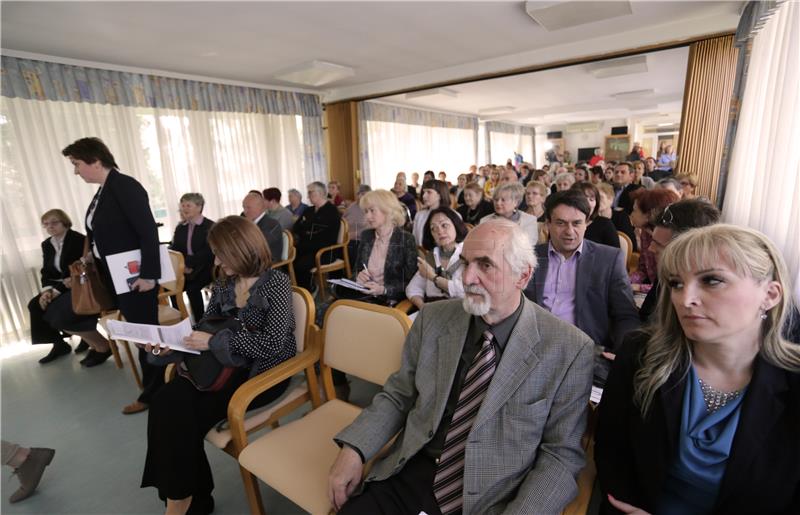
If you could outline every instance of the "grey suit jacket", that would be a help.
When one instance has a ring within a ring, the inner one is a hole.
[[[625,264],[625,257],[621,250],[584,239],[582,253],[578,259],[575,290],[575,325],[591,337],[595,343],[615,350],[621,347],[625,334],[641,326]],[[525,296],[542,306],[544,286],[548,270],[548,244],[539,244],[535,249],[538,261],[534,276],[525,291]]]
[[[271,217],[265,212],[263,217],[259,221],[257,225],[264,235],[271,253],[272,261],[280,261],[283,248],[283,239],[281,226],[278,221]]]
[[[585,462],[580,442],[584,430],[592,376],[592,342],[586,335],[525,299],[525,304],[510,337],[467,440],[465,459],[463,514],[526,513],[558,513],[577,493],[575,478]],[[440,424],[470,323],[470,317],[461,306],[461,299],[426,304],[415,320],[404,346],[401,368],[388,379],[383,389],[353,423],[336,436],[336,440],[358,448],[367,460],[371,458],[396,434],[400,433],[387,456],[375,464],[366,481],[383,480],[396,473],[431,440]]]

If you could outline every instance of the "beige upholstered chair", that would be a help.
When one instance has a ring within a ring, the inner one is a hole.
[[[332,437],[354,420],[361,410],[357,407],[335,398],[331,369],[336,369],[378,385],[384,384],[387,378],[400,367],[402,349],[411,323],[406,315],[395,309],[356,301],[341,300],[332,304],[326,314],[324,325],[323,350],[320,367],[325,394],[329,400],[300,419],[280,427],[249,443],[237,416],[229,411],[235,446],[243,448],[238,457],[252,514],[264,513],[256,478],[260,479],[310,513],[327,514],[330,510],[327,492],[328,471],[339,450]]]
[[[349,236],[349,228],[346,220],[343,217],[340,222],[340,226],[336,244],[319,249],[315,256],[315,267],[310,271],[317,276],[319,289],[320,299],[326,299],[326,294],[325,275],[334,271],[343,270],[347,278],[351,278],[351,269],[348,250]],[[342,257],[335,260],[328,264],[322,264],[323,255],[337,250],[341,249]]]
[[[294,245],[294,239],[290,230],[283,230],[282,236],[283,238],[283,252],[278,261],[273,258],[272,268],[275,269],[286,267],[292,285],[295,286],[297,285],[295,273],[293,265],[296,255],[296,249]]]

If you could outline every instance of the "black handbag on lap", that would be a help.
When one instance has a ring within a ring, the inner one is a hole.
[[[187,354],[178,368],[178,373],[189,380],[199,391],[218,391],[222,389],[231,377],[236,367],[225,366],[217,359],[211,351],[202,351],[199,355]],[[204,318],[196,325],[195,330],[214,334],[225,329],[236,331],[241,330],[243,326],[240,320],[234,317],[220,316],[209,316]]]

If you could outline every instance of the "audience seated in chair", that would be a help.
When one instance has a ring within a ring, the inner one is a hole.
[[[297,254],[294,266],[298,285],[312,291],[312,278],[311,271],[315,266],[315,256],[318,250],[328,246],[336,244],[340,226],[341,215],[335,205],[328,201],[325,184],[319,182],[314,182],[308,185],[308,197],[311,204],[303,213],[294,225],[292,231],[294,235]],[[331,262],[338,256],[323,256],[325,264]]]
[[[43,264],[40,272],[42,291],[30,300],[28,307],[30,318],[31,343],[35,345],[40,344],[53,344],[50,352],[38,361],[43,364],[48,363],[64,355],[71,353],[72,349],[64,340],[66,330],[78,331],[95,329],[97,316],[76,315],[72,310],[71,297],[71,283],[69,265],[83,256],[85,236],[71,229],[72,223],[68,215],[60,209],[50,209],[42,215],[41,222],[50,237],[41,243]]]
[[[486,216],[480,220],[481,224],[493,219],[502,218],[506,219],[518,224],[527,235],[531,242],[539,242],[539,229],[538,220],[534,217],[523,211],[517,209],[524,195],[524,187],[517,182],[508,182],[499,185],[494,192],[494,213]]]
[[[411,221],[415,218],[417,211],[416,196],[410,192],[409,188],[412,186],[406,187],[405,177],[400,175],[403,172],[400,172],[397,177],[392,191],[397,197],[400,202],[405,205],[408,210]]]
[[[271,255],[272,259],[276,260],[279,259],[283,252],[282,248],[283,244],[282,230],[278,221],[268,216],[263,196],[259,191],[251,191],[245,197],[242,203],[244,217],[257,225],[266,239]]]
[[[361,232],[367,228],[364,218],[364,212],[360,205],[359,201],[367,192],[371,191],[371,186],[364,184],[360,185],[357,193],[355,202],[350,202],[348,207],[345,210],[341,217],[347,221],[349,234],[348,249],[348,254],[354,257],[357,253]]]
[[[302,202],[302,195],[300,191],[293,188],[288,190],[288,195],[289,203],[285,207],[290,211],[292,215],[295,222],[299,217],[309,206]]]
[[[613,189],[608,185],[603,185],[606,187],[602,191],[596,186],[590,182],[582,182],[574,184],[573,189],[580,191],[585,195],[590,207],[590,213],[585,234],[585,239],[601,244],[617,248],[621,247],[620,246],[617,230],[609,217],[600,213],[604,213],[610,215],[611,207],[611,202],[613,198]]]
[[[327,197],[330,202],[337,207],[343,205],[344,200],[340,192],[340,185],[339,181],[329,181],[327,188]]]
[[[585,461],[581,440],[586,424],[586,405],[591,383],[592,343],[585,335],[527,300],[521,293],[531,276],[536,262],[530,241],[518,225],[506,220],[492,220],[475,228],[463,243],[465,298],[442,301],[423,306],[405,342],[401,367],[354,422],[334,438],[342,448],[329,474],[331,502],[341,515],[389,512],[415,513],[487,513],[492,512],[559,513],[577,493],[576,478]],[[399,432],[387,455],[375,462],[359,492],[365,462],[371,459]]]
[[[800,469],[797,462],[800,446],[795,429],[800,416],[800,354],[796,346],[783,339],[780,332],[791,304],[791,278],[779,250],[762,234],[750,229],[719,224],[688,231],[672,241],[660,255],[659,280],[663,285],[654,321],[645,331],[630,334],[615,360],[600,405],[595,447],[595,458],[602,495],[601,513],[800,513]]]
[[[679,200],[678,196],[668,190],[661,189],[649,190],[643,188],[633,192],[630,197],[634,200],[633,210],[630,216],[631,223],[639,231],[640,247],[640,254],[637,268],[631,275],[631,282],[636,285],[647,284],[653,284],[657,279],[657,274],[655,258],[649,248],[652,235],[652,217],[658,211]]]
[[[590,214],[589,203],[581,191],[569,190],[551,195],[547,200],[545,207],[550,239],[549,243],[535,246],[538,262],[534,275],[525,292],[528,297],[561,319],[575,325],[591,337],[595,344],[611,349],[619,348],[626,333],[639,327],[640,323],[627,272],[624,256],[621,250],[585,240],[586,223]]]
[[[657,211],[652,215],[651,220],[653,227],[648,250],[653,254],[656,266],[658,264],[659,256],[674,238],[691,229],[715,224],[719,222],[721,214],[717,208],[710,203],[699,199],[690,199],[677,202]],[[640,318],[643,323],[650,321],[656,309],[660,288],[657,275],[639,310]]]
[[[393,305],[405,298],[405,288],[417,270],[416,247],[413,236],[402,228],[405,222],[405,211],[393,192],[385,190],[376,190],[365,193],[359,201],[367,227],[361,234],[357,251],[353,264],[353,279],[359,284],[367,289],[366,293],[341,287],[336,287],[336,297],[347,298],[388,305]]]
[[[446,183],[438,180],[431,180],[424,183],[422,187],[422,201],[424,208],[418,211],[413,221],[413,233],[417,246],[423,246],[423,238],[424,226],[431,211],[441,206],[450,207],[450,198],[449,189]]]
[[[152,363],[164,364],[171,361],[177,362],[178,377],[163,386],[154,396],[148,418],[148,445],[141,487],[157,487],[159,498],[167,502],[167,513],[212,513],[214,504],[212,496],[213,482],[210,467],[204,451],[204,437],[210,428],[227,416],[227,404],[237,388],[247,380],[293,357],[296,353],[291,288],[288,277],[280,271],[272,270],[269,251],[262,233],[256,225],[242,217],[230,216],[220,220],[211,228],[208,240],[223,275],[215,283],[205,317],[237,318],[241,325],[222,329],[214,333],[197,330],[183,340],[186,346],[197,351],[208,351],[224,366],[234,368],[230,378],[216,391],[202,391],[196,387],[179,353],[146,345]],[[287,380],[265,392],[250,405],[254,408],[262,406],[279,397],[289,385]],[[202,321],[198,329],[206,327]]]
[[[451,298],[463,298],[464,294],[462,279],[463,266],[460,257],[464,239],[468,231],[462,220],[449,208],[441,207],[431,212],[425,227],[424,240],[433,250],[422,257],[417,258],[418,270],[406,288],[406,296],[418,310],[426,303]]]
[[[464,222],[475,226],[479,224],[481,219],[489,215],[494,213],[494,207],[492,202],[484,198],[484,189],[476,182],[467,184],[465,188],[464,193],[464,204],[457,209]]]
[[[204,313],[204,306],[202,290],[211,283],[214,257],[208,244],[208,233],[214,222],[203,216],[204,198],[200,193],[187,193],[180,198],[180,211],[184,222],[176,227],[169,249],[182,253],[185,266],[184,271],[185,279],[184,290],[187,295],[194,320],[199,321]],[[174,301],[173,306],[178,307]]]
[[[263,195],[266,211],[268,215],[279,223],[282,230],[290,230],[294,223],[294,218],[292,212],[282,206],[280,202],[282,195],[280,189],[273,187],[264,190]],[[276,256],[273,258],[277,259],[280,256]]]

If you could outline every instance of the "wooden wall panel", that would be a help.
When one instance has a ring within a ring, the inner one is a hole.
[[[683,101],[681,125],[678,147],[678,173],[695,173],[699,178],[697,192],[715,202],[725,135],[727,127],[731,96],[735,79],[738,49],[733,46],[733,36],[724,36],[691,43],[690,48]]]
[[[357,102],[341,102],[325,105],[326,125],[326,137],[328,145],[329,180],[337,180],[341,183],[342,196],[347,199],[353,199],[359,183],[359,152],[358,145],[359,141],[358,128]]]

